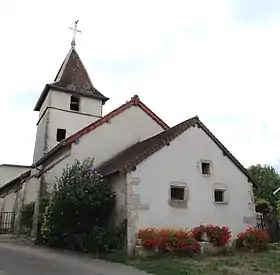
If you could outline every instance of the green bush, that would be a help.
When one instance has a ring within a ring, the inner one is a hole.
[[[49,199],[48,204],[45,209],[41,233],[45,243],[50,246],[64,248],[74,250],[80,250],[89,252],[106,251],[114,247],[111,241],[115,238],[119,238],[118,234],[119,228],[114,227],[112,223],[109,222],[114,209],[115,195],[109,183],[100,176],[93,168],[93,159],[87,159],[81,163],[77,160],[72,166],[68,166],[64,169],[60,178],[56,180],[55,187]]]
[[[35,242],[37,244],[44,244],[44,240],[42,235],[42,231],[41,230],[44,219],[44,216],[45,210],[49,203],[49,198],[47,195],[46,197],[42,199],[39,206],[38,221],[38,233]]]
[[[26,234],[27,234],[31,232],[33,222],[34,208],[35,203],[33,202],[31,202],[23,206],[20,213],[20,224]]]

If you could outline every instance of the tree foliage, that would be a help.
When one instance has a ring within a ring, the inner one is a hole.
[[[259,165],[254,165],[250,167],[248,169],[251,174],[255,179],[256,181],[258,186],[254,188],[254,194],[257,205],[258,204],[264,203],[266,201],[269,207],[269,204],[275,211],[277,207],[277,201],[279,200],[280,196],[280,192],[274,196],[273,192],[278,188],[280,187],[280,176],[274,168],[270,166],[266,165],[263,166],[258,164]]]
[[[87,159],[82,162],[76,161],[72,166],[68,166],[64,169],[60,178],[56,180],[56,185],[49,199],[49,201],[44,213],[43,223],[41,232],[45,243],[51,246],[90,251],[105,250],[110,246],[113,238],[112,234],[116,234],[116,230],[112,229],[109,221],[114,208],[115,196],[109,183],[100,176],[93,168],[93,159]]]

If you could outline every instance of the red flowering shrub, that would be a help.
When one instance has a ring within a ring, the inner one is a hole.
[[[138,231],[138,237],[141,241],[142,246],[148,249],[159,249],[163,251],[189,252],[197,252],[199,249],[198,243],[192,236],[189,231],[185,230],[177,229],[158,229],[149,228],[143,229]]]
[[[160,243],[159,242],[159,237],[157,233],[157,230],[153,228],[146,228],[148,229],[139,230],[138,235],[138,239],[142,240],[141,241],[142,246],[143,246],[146,248],[155,248],[159,247]]]
[[[213,246],[222,246],[226,245],[229,241],[231,237],[231,233],[228,227],[209,224],[210,225],[200,225],[196,227],[192,230],[192,235],[197,241],[201,241],[202,235],[203,234],[205,233],[208,237],[211,244],[212,242]]]
[[[259,250],[267,248],[269,241],[269,237],[266,232],[265,230],[251,227],[248,227],[245,231],[238,234],[237,236],[237,240],[241,246],[242,247],[248,248],[250,249]]]
[[[198,227],[193,228],[191,232],[193,237],[198,241],[202,241],[202,234],[205,233],[206,233],[206,226],[201,224],[202,225],[196,226]]]

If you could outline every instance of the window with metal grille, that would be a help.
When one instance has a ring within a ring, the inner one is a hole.
[[[224,202],[224,192],[226,191],[222,190],[214,190],[214,198],[215,202]]]

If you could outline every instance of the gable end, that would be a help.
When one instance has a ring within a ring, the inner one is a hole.
[[[257,184],[255,180],[250,174],[248,170],[234,157],[230,152],[214,135],[200,120],[197,123],[200,128],[208,135],[221,150],[223,153],[223,155],[228,157],[245,176],[247,176],[249,182],[253,183],[256,187],[257,185]]]

